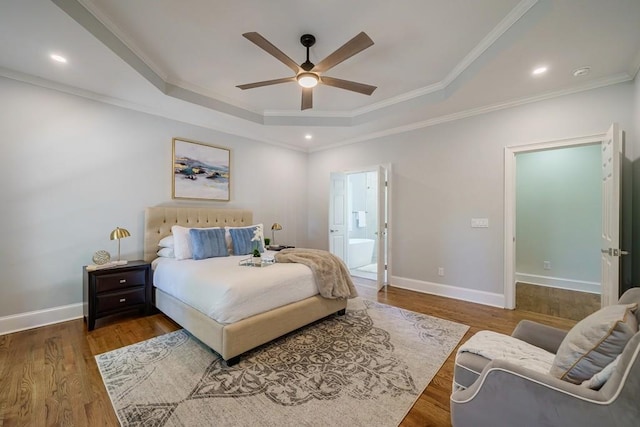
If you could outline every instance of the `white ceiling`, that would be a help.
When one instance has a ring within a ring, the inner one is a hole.
[[[267,142],[310,151],[381,136],[533,100],[633,79],[640,66],[640,0],[401,0],[268,0],[181,0],[1,0],[0,11],[0,75],[11,77]],[[330,76],[378,86],[371,97],[327,86],[314,88],[314,109],[300,111],[301,89],[294,82],[242,91],[235,85],[292,76],[293,71],[241,36],[251,30],[259,33],[299,64],[305,60],[305,50],[299,41],[301,34],[312,33],[317,40],[309,55],[315,64],[363,30],[376,44],[326,72]],[[68,64],[53,63],[48,57],[54,51],[68,58]],[[588,76],[574,77],[573,70],[585,66],[592,67]],[[531,70],[544,64],[549,72],[534,78]],[[314,135],[310,141],[303,138],[306,133]]]

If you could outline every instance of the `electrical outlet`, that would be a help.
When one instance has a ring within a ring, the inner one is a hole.
[[[543,268],[546,270],[551,270],[551,265],[550,261],[544,261],[543,264]]]
[[[440,277],[444,276],[444,269],[443,267],[439,267],[438,270],[438,276],[442,276]]]

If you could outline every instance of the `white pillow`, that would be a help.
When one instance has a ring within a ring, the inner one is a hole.
[[[159,250],[158,250],[157,254],[159,257],[170,258],[175,258],[174,249],[169,247],[164,247]]]
[[[254,224],[249,226],[235,227],[225,226],[225,238],[228,250],[230,254],[234,254],[233,247],[232,238],[229,229],[235,229],[252,228],[258,226],[260,230],[262,245],[264,249],[266,246],[264,243],[264,229],[263,224]]]
[[[621,357],[621,353],[614,360],[601,371],[597,373],[589,379],[582,382],[581,384],[583,387],[587,387],[591,389],[598,390],[601,388],[612,375]]]
[[[174,246],[174,236],[172,235],[168,235],[163,238],[159,241],[158,246],[162,248],[173,248]]]
[[[174,252],[175,258],[179,260],[190,259],[192,258],[192,251],[191,249],[189,232],[190,228],[183,227],[178,225],[173,225],[171,229],[174,239]]]

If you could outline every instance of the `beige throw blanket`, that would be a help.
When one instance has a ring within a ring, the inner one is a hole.
[[[296,248],[282,250],[275,255],[276,262],[287,263],[300,263],[306,265],[312,270],[320,295],[326,298],[332,299],[345,298],[355,298],[357,293],[348,270],[341,259],[330,253],[323,250]]]
[[[456,357],[463,352],[467,352],[479,355],[490,360],[498,359],[505,360],[518,365],[548,375],[556,355],[519,339],[499,333],[491,331],[480,331],[459,347]]]

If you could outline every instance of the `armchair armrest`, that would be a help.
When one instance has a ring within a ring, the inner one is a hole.
[[[619,425],[610,421],[619,417],[612,415],[610,406],[601,392],[560,380],[550,375],[533,371],[503,360],[494,360],[486,366],[478,380],[467,389],[454,392],[451,396],[451,409],[452,423],[454,427],[472,426],[510,426],[529,427],[554,426]]]
[[[513,337],[521,340],[555,354],[566,335],[567,331],[527,320],[522,320],[517,326],[512,334]]]

